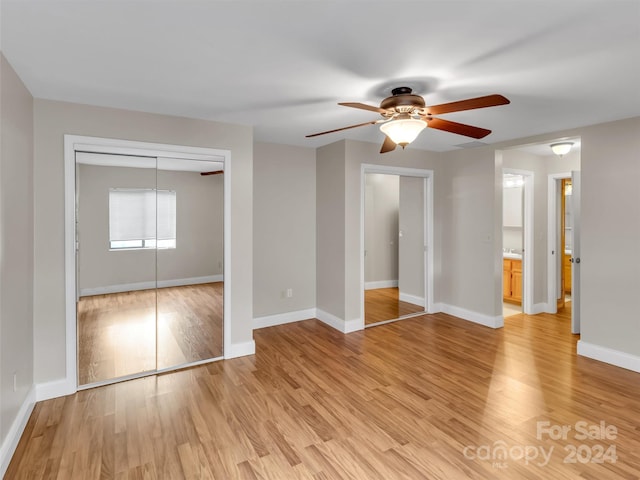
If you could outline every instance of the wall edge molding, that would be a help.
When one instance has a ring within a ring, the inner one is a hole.
[[[19,409],[17,414],[12,423],[5,437],[0,445],[0,478],[3,478],[7,470],[32,412],[36,402],[36,386],[32,385],[28,391],[26,396]]]
[[[320,309],[316,309],[316,318],[331,327],[345,334],[364,329],[364,321],[361,319],[344,320],[332,314]]]
[[[443,303],[440,302],[438,311],[475,323],[495,329],[504,327],[504,319],[502,315],[496,316],[492,316],[472,311],[467,309]]]
[[[640,356],[635,355],[580,340],[577,343],[577,353],[578,355],[606,363],[629,370],[640,373]]]
[[[77,389],[75,383],[72,379],[67,378],[36,384],[35,396],[37,402],[64,396],[76,393]]]
[[[226,349],[224,353],[224,359],[226,360],[255,354],[255,340],[250,340],[252,341],[237,343],[231,343],[230,348]]]
[[[294,322],[316,318],[317,314],[317,308],[309,308],[311,309],[306,309],[258,317],[253,318],[253,329],[260,329]]]
[[[368,290],[384,288],[394,288],[398,287],[398,279],[394,280],[389,280],[373,281],[365,282],[365,290]]]

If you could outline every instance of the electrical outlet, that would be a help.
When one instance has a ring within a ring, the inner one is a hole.
[[[17,372],[14,372],[13,375],[13,392],[16,392],[17,390]]]
[[[292,288],[288,288],[286,291],[286,297],[289,298],[293,297],[293,292]]]

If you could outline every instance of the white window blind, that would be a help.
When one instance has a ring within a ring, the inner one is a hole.
[[[110,248],[155,248],[158,238],[158,247],[175,248],[176,230],[176,192],[167,190],[114,188],[109,190],[109,232]]]

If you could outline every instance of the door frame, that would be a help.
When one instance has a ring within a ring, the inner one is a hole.
[[[223,314],[223,354],[231,350],[231,331],[230,327],[231,309],[231,284],[230,280],[231,264],[231,223],[230,219],[231,193],[231,152],[227,150],[202,147],[186,146],[64,134],[65,225],[65,283],[66,363],[65,390],[70,393],[86,388],[143,377],[218,360],[219,358],[209,359],[164,369],[138,373],[103,382],[98,382],[85,386],[78,386],[77,355],[77,311],[76,306],[77,284],[76,235],[76,151],[160,157],[180,158],[192,160],[224,162],[224,170],[223,243],[223,276],[225,283],[223,298],[224,303]]]
[[[524,314],[535,314],[533,305],[534,277],[534,180],[534,172],[528,170],[509,168],[502,168],[502,174],[512,174],[522,176],[524,180],[523,189],[523,250],[522,261],[523,275],[522,308]],[[501,288],[500,292],[502,304],[502,294],[503,290]],[[504,197],[501,199],[504,205]]]
[[[365,247],[365,208],[366,174],[380,174],[417,177],[424,178],[424,228],[425,250],[423,258],[424,265],[425,307],[424,311],[412,316],[421,315],[434,312],[434,303],[433,294],[434,290],[433,279],[434,255],[433,240],[434,236],[433,227],[434,222],[433,187],[434,170],[371,164],[361,164],[360,210],[360,316],[362,325],[366,328],[365,323],[365,277],[364,273],[365,267],[364,255]]]
[[[563,172],[548,175],[548,217],[547,239],[548,243],[547,264],[547,283],[548,287],[547,296],[547,313],[557,314],[557,294],[562,273],[563,251],[557,254],[559,243],[559,233],[558,229],[559,221],[559,205],[558,200],[562,187],[562,179],[572,179],[571,172]]]

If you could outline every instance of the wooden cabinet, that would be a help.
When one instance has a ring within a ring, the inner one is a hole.
[[[565,293],[571,293],[572,277],[572,267],[571,258],[572,258],[570,254],[564,254],[563,259],[563,284]]]
[[[512,303],[521,304],[522,300],[522,261],[517,259],[503,259],[503,300]]]

